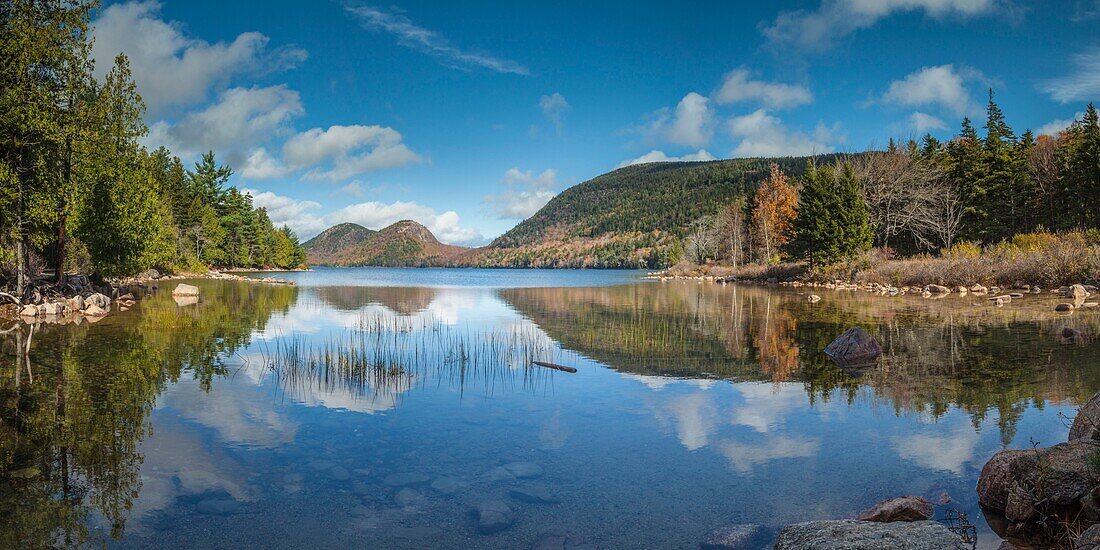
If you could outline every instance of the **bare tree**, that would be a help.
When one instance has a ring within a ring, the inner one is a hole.
[[[881,246],[891,246],[899,236],[911,236],[919,246],[936,247],[940,237],[929,233],[931,228],[942,226],[944,198],[953,195],[947,191],[942,169],[935,163],[912,152],[894,151],[874,152],[849,159],[860,182],[870,211],[872,225],[875,232],[875,243]]]
[[[935,244],[941,248],[949,248],[953,245],[961,224],[964,208],[958,192],[954,187],[941,178],[936,185],[937,191],[933,196],[927,215],[922,218],[919,233],[935,239]]]
[[[719,238],[726,257],[735,269],[743,261],[748,225],[745,212],[745,201],[744,197],[739,197],[724,208],[720,215],[719,232]]]
[[[1037,186],[1042,206],[1046,211],[1042,217],[1049,220],[1056,218],[1056,200],[1058,192],[1058,184],[1060,180],[1058,157],[1058,138],[1040,134],[1034,146],[1030,149],[1028,158],[1029,170]]]
[[[703,264],[717,256],[719,237],[715,216],[705,216],[694,221],[689,229],[684,242],[684,252],[687,259],[696,264]]]

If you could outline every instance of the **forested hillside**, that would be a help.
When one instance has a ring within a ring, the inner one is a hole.
[[[492,242],[488,249],[481,250],[478,258],[469,260],[475,265],[553,267],[662,267],[676,261],[682,253],[681,241],[695,220],[713,214],[739,197],[751,195],[769,174],[770,164],[776,163],[789,174],[799,175],[805,170],[808,159],[803,156],[772,159],[741,159],[700,162],[651,163],[625,167],[597,177],[565,190],[534,215]],[[831,155],[816,158],[816,162],[832,162]]]
[[[353,223],[340,224],[326,230],[303,245],[310,263],[316,265],[357,266],[417,267],[447,265],[451,263],[453,258],[469,249],[440,243],[427,227],[412,220],[401,220],[376,232]]]

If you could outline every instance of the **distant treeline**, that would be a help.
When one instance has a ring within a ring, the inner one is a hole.
[[[249,197],[225,185],[232,171],[217,164],[210,152],[189,171],[165,149],[149,152],[138,141],[148,132],[142,118],[146,109],[133,81],[127,57],[119,55],[102,82],[93,77],[89,23],[95,2],[0,1],[0,156],[0,267],[4,281],[22,291],[30,277],[50,267],[63,276],[64,270],[77,270],[103,277],[131,275],[153,267],[170,270],[208,267],[296,267],[305,259],[292,230],[274,228],[264,209],[254,208]]]

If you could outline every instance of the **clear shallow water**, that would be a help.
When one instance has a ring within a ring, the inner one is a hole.
[[[999,310],[967,297],[929,300],[828,292],[812,307],[795,291],[692,283],[637,282],[636,273],[462,270],[458,281],[447,270],[363,269],[297,273],[297,288],[199,280],[201,302],[180,306],[162,292],[90,326],[42,326],[34,335],[30,365],[16,371],[5,341],[0,459],[6,479],[0,492],[0,546],[87,541],[118,547],[351,546],[366,547],[528,547],[549,533],[598,547],[695,547],[704,533],[732,521],[761,523],[773,529],[804,520],[849,517],[883,498],[916,493],[966,513],[977,526],[980,549],[1000,545],[977,506],[974,488],[981,466],[997,449],[1065,440],[1066,416],[1100,387],[1096,342],[1064,344],[1056,334],[1066,324],[1097,335],[1100,315],[1055,316],[1052,298],[1029,296]],[[832,338],[857,323],[882,339],[888,354],[881,366],[854,373],[832,366],[819,352]],[[498,533],[480,534],[473,510],[486,501],[503,501],[512,511],[514,524]],[[387,366],[382,370],[310,363],[329,350],[353,348]],[[578,368],[574,375],[526,365],[535,356]],[[574,285],[589,275],[600,287]],[[513,289],[504,281],[539,281]],[[420,287],[381,283],[416,280]]]

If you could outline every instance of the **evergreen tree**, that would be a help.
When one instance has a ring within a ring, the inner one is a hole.
[[[792,256],[808,261],[811,267],[819,267],[849,258],[871,248],[873,236],[868,209],[861,189],[850,164],[845,163],[839,169],[829,166],[821,168],[809,166],[802,180],[802,188],[797,209],[797,216],[794,220],[794,236],[788,247]]]

